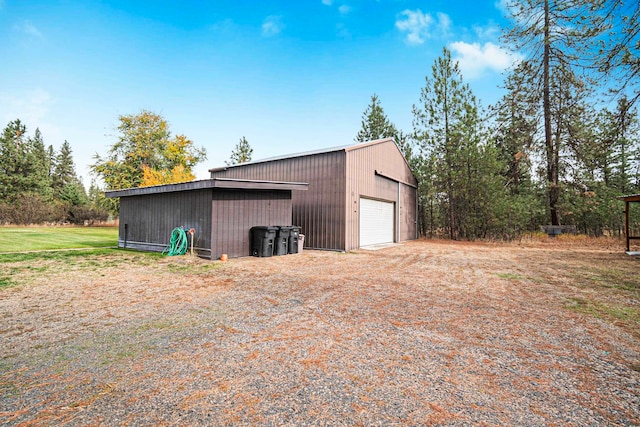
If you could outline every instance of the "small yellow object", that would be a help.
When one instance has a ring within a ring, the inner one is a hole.
[[[228,260],[228,255],[226,254],[222,254],[220,257],[220,261],[224,261],[223,262]]]

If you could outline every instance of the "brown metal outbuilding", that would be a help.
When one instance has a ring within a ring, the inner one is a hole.
[[[250,228],[254,226],[292,225],[292,193],[307,189],[307,183],[217,178],[206,180],[105,192],[108,198],[120,197],[119,247],[162,252],[168,245],[173,227],[195,228],[194,250],[201,256],[217,260],[223,253],[231,257],[250,256]]]
[[[308,191],[292,193],[293,224],[301,226],[305,238],[305,247],[314,249],[349,250],[376,243],[398,242],[415,239],[417,235],[417,182],[406,160],[392,138],[372,141],[328,149],[297,154],[211,169],[211,178],[257,179],[309,183]]]

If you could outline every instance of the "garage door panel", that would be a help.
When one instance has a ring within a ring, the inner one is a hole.
[[[366,246],[370,245],[394,242],[394,204],[392,203],[364,198],[360,198],[360,246]]]

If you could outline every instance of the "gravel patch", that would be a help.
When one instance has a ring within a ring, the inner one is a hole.
[[[158,259],[144,265],[116,260],[103,267],[44,272],[34,283],[0,290],[0,394],[0,422],[4,425],[276,425],[438,425],[535,426],[640,425],[640,334],[638,321],[601,317],[574,309],[573,303],[594,299],[604,304],[626,298],[628,306],[638,308],[639,260],[608,250],[416,241],[375,251],[336,252],[310,251],[284,257],[235,259],[207,271],[201,267],[212,262],[190,258]],[[593,284],[604,274],[619,274],[635,291],[600,290]]]

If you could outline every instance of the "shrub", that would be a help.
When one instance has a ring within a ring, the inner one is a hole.
[[[108,220],[109,214],[106,209],[93,208],[89,206],[85,205],[78,205],[76,206],[72,206],[69,210],[68,217],[68,221],[74,224],[83,224],[87,223],[92,226],[95,222],[102,222]]]

